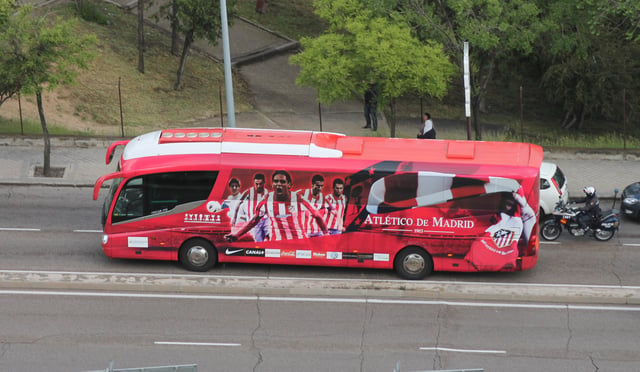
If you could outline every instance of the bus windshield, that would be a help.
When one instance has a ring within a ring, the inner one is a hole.
[[[114,196],[118,189],[121,182],[122,182],[122,178],[113,178],[112,182],[107,195],[104,202],[103,207],[101,219],[102,225],[104,227],[106,222],[110,207],[113,200]]]

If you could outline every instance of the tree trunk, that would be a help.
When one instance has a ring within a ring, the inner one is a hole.
[[[389,101],[388,105],[386,106],[386,110],[384,110],[385,119],[388,123],[390,130],[390,137],[395,139],[396,135],[396,102],[395,98],[391,98]]]
[[[178,47],[179,40],[178,27],[179,23],[177,18],[177,14],[178,10],[175,0],[172,3],[171,31],[171,53],[176,56],[180,55],[179,54],[179,45]]]
[[[479,116],[480,111],[479,106],[480,98],[476,95],[477,96],[472,96],[471,103],[472,124],[475,132],[475,139],[478,140],[482,140],[482,133],[478,118]]]
[[[180,90],[182,89],[184,70],[186,65],[186,61],[188,54],[190,46],[193,40],[193,34],[194,32],[192,28],[186,34],[182,53],[180,61],[180,65],[177,74],[177,80],[173,90]]]
[[[569,129],[575,124],[576,118],[576,117],[572,108],[571,110],[567,110],[563,121],[561,125],[561,129]]]
[[[50,152],[51,151],[50,144],[50,139],[45,117],[42,102],[42,97],[41,92],[36,92],[37,106],[41,124],[43,132],[44,144],[44,158],[43,173],[45,177],[51,177]]]
[[[478,64],[480,68],[476,74],[471,74],[472,95],[471,100],[472,121],[475,132],[475,140],[482,140],[482,132],[479,120],[479,115],[485,104],[486,93],[489,81],[492,79],[493,71],[495,63],[495,56],[483,54],[478,56]]]
[[[137,7],[138,13],[138,68],[139,72],[143,73],[145,72],[144,63],[144,51],[145,47],[144,34],[144,0],[139,0],[138,3],[138,9]]]

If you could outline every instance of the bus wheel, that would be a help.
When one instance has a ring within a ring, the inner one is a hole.
[[[424,249],[417,247],[408,247],[399,252],[395,259],[394,264],[395,270],[400,277],[411,280],[418,280],[422,279],[431,273],[433,269],[433,263],[431,257]]]
[[[217,253],[211,243],[203,239],[193,239],[184,243],[179,252],[179,260],[184,267],[189,270],[202,272],[207,271],[213,267],[217,262]]]

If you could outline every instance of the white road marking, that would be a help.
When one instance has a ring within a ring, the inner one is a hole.
[[[392,300],[357,298],[326,298],[304,297],[285,297],[249,295],[245,296],[219,295],[175,294],[120,292],[100,292],[66,291],[22,290],[0,290],[0,295],[28,295],[51,296],[98,297],[113,297],[147,299],[185,299],[208,300],[251,301],[296,302],[352,303],[371,304],[416,305],[441,305],[463,307],[515,308],[540,309],[573,310],[610,311],[640,312],[640,306],[629,305],[623,306],[584,305],[562,304],[530,304],[475,302],[463,302],[436,300]]]
[[[41,231],[41,229],[35,228],[16,228],[8,227],[6,228],[0,228],[0,231]]]
[[[506,351],[502,350],[493,350],[463,349],[459,349],[439,347],[420,347],[419,350],[428,351],[444,351],[464,353],[475,353],[498,354],[506,354]]]
[[[234,347],[241,346],[241,344],[237,343],[218,343],[198,342],[194,342],[162,341],[155,341],[154,344],[159,345],[167,345],[190,346],[215,346],[230,347]]]
[[[0,231],[13,231],[34,232],[39,232],[43,231],[42,229],[38,228],[30,228],[8,227],[0,227]],[[100,230],[86,230],[79,229],[75,230],[72,230],[72,232],[77,233],[101,233],[104,231]]]

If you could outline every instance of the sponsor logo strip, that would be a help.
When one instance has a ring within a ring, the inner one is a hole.
[[[260,257],[273,258],[294,257],[299,259],[325,258],[328,260],[341,260],[345,259],[350,260],[357,260],[361,261],[369,260],[387,262],[391,259],[388,253],[364,253],[342,252],[328,251],[330,252],[313,252],[310,250],[299,250],[291,251],[276,249],[244,248],[226,248],[223,253],[227,256],[241,256]]]

